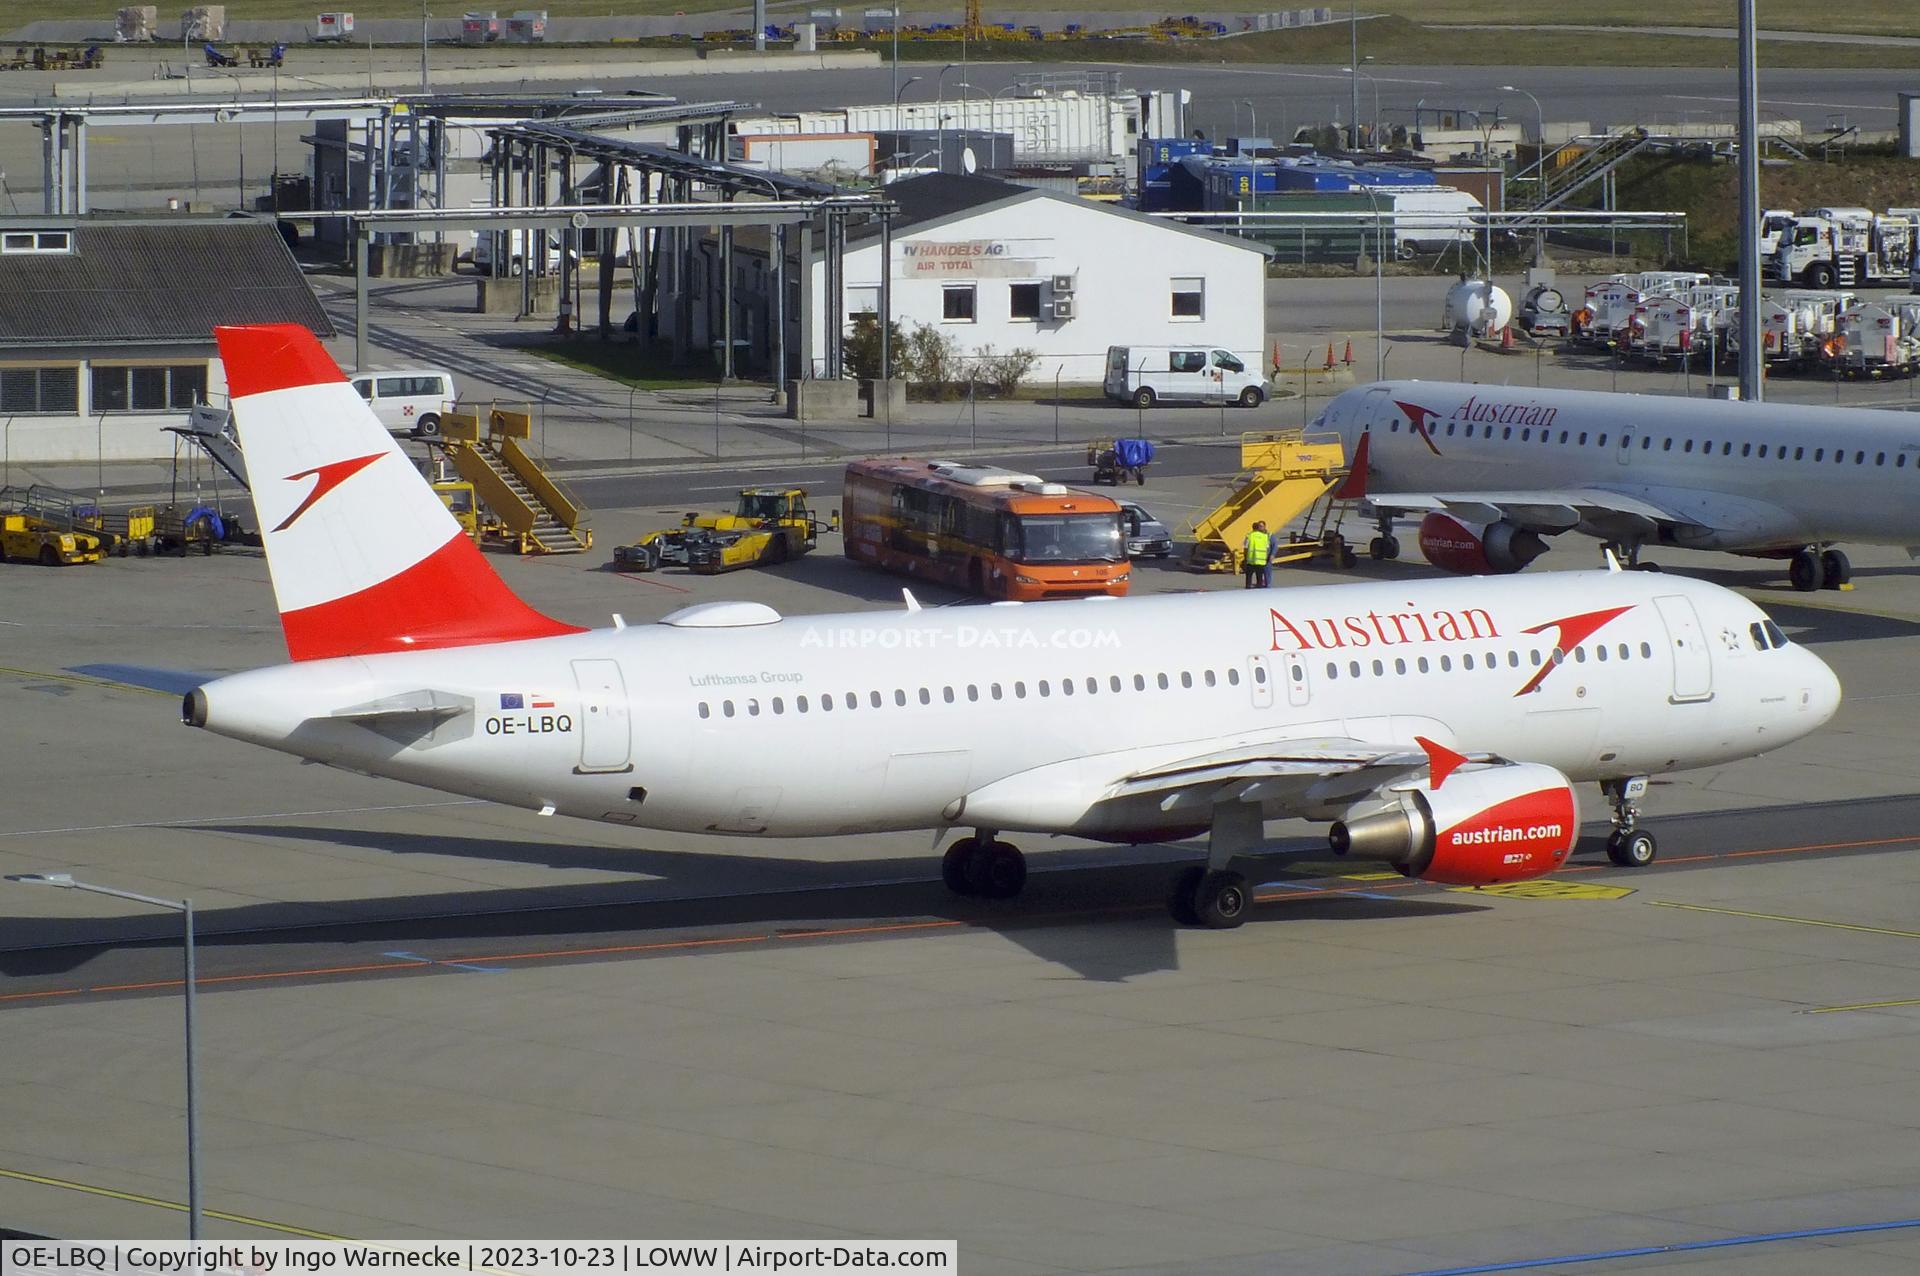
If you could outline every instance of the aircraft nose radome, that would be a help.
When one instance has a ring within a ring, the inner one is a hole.
[[[1813,667],[1809,672],[1811,703],[1809,707],[1816,717],[1815,726],[1823,725],[1835,715],[1843,698],[1841,683],[1829,665],[1818,656],[1802,651]]]

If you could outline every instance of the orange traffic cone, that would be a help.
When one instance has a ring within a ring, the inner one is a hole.
[[[1514,345],[1512,330],[1510,326],[1504,326],[1502,330],[1501,343],[1501,349],[1504,351],[1511,351]]]
[[[1329,371],[1335,367],[1335,360],[1333,350],[1333,343],[1329,341],[1326,352],[1324,368]]]
[[[1281,349],[1280,344],[1276,341],[1273,347],[1272,364],[1273,374],[1277,377],[1281,368]]]
[[[1352,338],[1346,340],[1342,363],[1346,366],[1351,367],[1353,363],[1353,351]]]

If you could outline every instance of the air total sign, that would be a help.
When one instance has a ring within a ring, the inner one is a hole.
[[[983,277],[1035,277],[1041,273],[1034,246],[1026,241],[984,240],[958,241],[911,241],[900,244],[902,276],[919,278],[938,277],[978,278]]]

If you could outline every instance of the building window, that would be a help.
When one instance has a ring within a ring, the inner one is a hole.
[[[1016,283],[1009,286],[1009,317],[1013,320],[1038,320],[1041,315],[1041,285],[1037,283]]]
[[[91,371],[91,411],[102,412],[186,410],[206,398],[206,364],[130,367],[94,367]]]
[[[1177,320],[1204,320],[1204,279],[1196,277],[1186,278],[1174,278],[1171,282],[1171,317]]]
[[[878,313],[880,306],[880,289],[876,284],[863,286],[850,286],[846,293],[846,313],[849,319],[862,313]]]
[[[13,414],[56,413],[73,414],[78,412],[77,391],[77,369],[70,366],[41,368],[0,368],[0,413]]]
[[[976,317],[976,290],[974,285],[950,285],[943,287],[943,321],[973,323]]]
[[[0,235],[0,251],[9,254],[54,253],[70,253],[72,249],[72,237],[69,231],[28,231],[8,231]]]

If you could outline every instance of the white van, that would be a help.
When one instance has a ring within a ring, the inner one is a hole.
[[[441,416],[453,408],[457,395],[452,375],[444,370],[424,369],[376,371],[353,376],[350,382],[353,388],[371,407],[376,417],[391,433],[415,436],[436,436],[439,432]]]
[[[1247,408],[1258,407],[1267,397],[1265,379],[1229,350],[1204,346],[1170,347],[1110,346],[1103,389],[1107,397],[1145,409],[1160,401],[1219,403],[1231,400]]]

